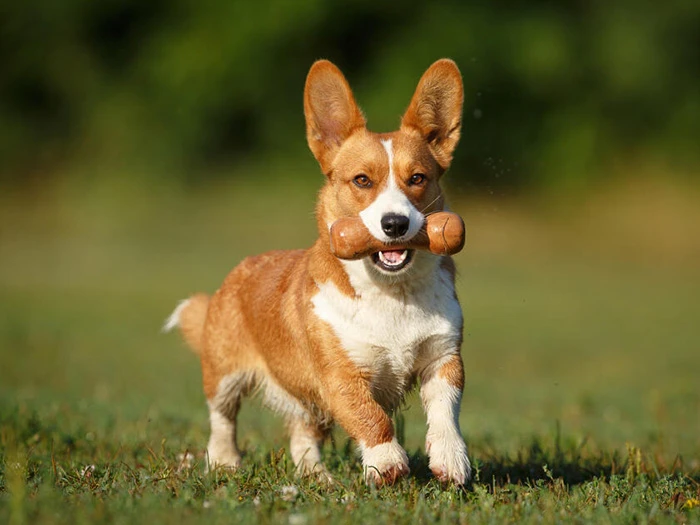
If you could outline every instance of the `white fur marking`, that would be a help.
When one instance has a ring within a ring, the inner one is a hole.
[[[397,187],[395,179],[395,175],[393,167],[393,158],[394,160],[392,139],[388,139],[386,140],[380,140],[380,142],[384,148],[386,152],[388,157],[389,171],[389,179],[388,183],[395,188]]]
[[[309,467],[313,467],[321,462],[320,452],[318,444],[312,434],[303,430],[299,425],[293,430],[290,441],[290,452],[295,466],[305,469]]]
[[[423,214],[417,210],[404,193],[399,189],[393,167],[394,161],[392,139],[381,140],[382,145],[387,153],[389,168],[386,187],[376,198],[373,203],[359,213],[360,218],[373,236],[379,240],[385,243],[407,240],[415,236],[423,225],[425,218]],[[405,235],[399,238],[390,238],[384,232],[381,226],[381,218],[389,213],[395,213],[409,218],[409,228]]]
[[[189,304],[190,299],[186,299],[180,301],[170,316],[166,320],[161,330],[163,333],[168,332],[177,326],[179,326],[180,320],[180,316],[185,307]]]
[[[316,432],[303,420],[297,419],[290,422],[289,426],[290,434],[290,452],[295,466],[299,474],[304,475],[314,475],[321,481],[328,482],[332,481],[332,477],[321,461],[321,455],[319,447],[319,440]]]
[[[378,478],[382,474],[392,467],[399,467],[400,470],[406,473],[408,472],[408,457],[404,449],[398,443],[395,437],[390,441],[372,447],[368,447],[362,442],[358,443],[362,452],[363,466],[366,478]]]
[[[416,257],[410,278],[387,287],[377,285],[376,278],[364,260],[343,262],[357,297],[347,297],[331,282],[317,283],[319,291],[312,299],[315,314],[331,326],[351,360],[358,366],[370,371],[372,375],[372,388],[376,399],[386,408],[396,406],[409,386],[410,379],[418,364],[430,362],[449,349],[453,350],[459,341],[462,319],[460,306],[455,297],[453,284],[447,272],[436,266],[437,256],[416,253],[425,257]],[[439,340],[439,345],[425,345],[428,340]]]
[[[264,380],[262,384],[264,389],[263,402],[267,407],[280,414],[298,418],[308,417],[307,412],[299,402],[299,401],[268,376]]]
[[[207,449],[208,457],[208,463],[211,468],[218,466],[234,468],[240,466],[241,457],[235,442],[235,421],[234,421],[222,413],[216,408],[214,403],[210,403],[210,417],[211,433]]]
[[[462,437],[459,425],[459,409],[462,395],[460,390],[443,378],[434,375],[424,383],[421,389],[421,398],[427,415],[428,431],[426,438],[426,450],[429,456],[429,467],[440,476],[453,481],[457,484],[463,485],[470,476],[471,469],[466,446]]]

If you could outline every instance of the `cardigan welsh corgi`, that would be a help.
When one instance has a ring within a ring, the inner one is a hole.
[[[242,396],[261,390],[266,404],[283,415],[291,438],[290,453],[299,472],[331,479],[321,461],[320,446],[335,421],[359,444],[366,482],[377,485],[391,484],[410,471],[407,454],[397,441],[390,416],[416,382],[420,382],[420,395],[427,417],[426,450],[431,471],[440,481],[463,485],[470,477],[470,464],[458,421],[464,378],[461,354],[463,318],[455,290],[455,266],[451,257],[435,255],[423,250],[393,248],[417,235],[428,214],[445,209],[439,179],[448,168],[460,136],[463,99],[462,77],[454,62],[445,58],[434,63],[422,76],[398,130],[390,133],[371,133],[344,76],[329,60],[315,61],[308,74],[303,95],[307,142],[325,177],[316,208],[319,238],[308,250],[270,252],[242,260],[211,297],[199,293],[180,303],[163,328],[179,327],[185,340],[201,358],[204,391],[210,412],[211,434],[207,449],[209,467],[239,467],[241,457],[236,441],[236,419]],[[338,218],[359,217],[370,233],[387,247],[358,260],[341,260],[333,255],[329,246],[329,228]]]

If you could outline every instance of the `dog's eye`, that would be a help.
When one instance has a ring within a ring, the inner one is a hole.
[[[363,174],[358,174],[360,175],[355,176],[353,180],[353,183],[357,186],[363,188],[368,188],[372,186],[372,182],[367,175]]]
[[[411,185],[419,185],[423,183],[426,179],[425,175],[421,173],[417,173],[412,175],[409,181],[410,186]]]

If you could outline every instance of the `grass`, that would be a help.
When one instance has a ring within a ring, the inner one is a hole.
[[[71,181],[40,193],[0,197],[0,523],[271,522],[275,523],[600,521],[607,522],[700,522],[700,391],[697,378],[700,371],[700,271],[698,265],[696,193],[660,186],[648,193],[627,185],[584,201],[549,204],[493,198],[454,203],[467,220],[468,248],[458,256],[459,290],[466,316],[464,353],[467,379],[461,422],[475,467],[475,481],[465,490],[440,487],[430,476],[422,446],[425,424],[416,395],[409,397],[400,419],[401,437],[411,456],[412,475],[394,487],[377,490],[363,485],[359,459],[344,432],[337,430],[323,452],[337,483],[329,487],[295,478],[280,420],[254,402],[243,406],[240,437],[247,454],[239,472],[204,474],[203,464],[208,424],[196,358],[173,336],[159,335],[158,328],[177,300],[196,290],[215,290],[228,270],[243,256],[268,249],[307,246],[314,238],[313,189],[300,184],[274,193],[261,183],[222,186],[203,193],[109,181],[76,185]]]

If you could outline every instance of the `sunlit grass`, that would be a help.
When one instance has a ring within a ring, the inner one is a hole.
[[[362,485],[358,460],[342,430],[324,450],[338,484],[330,488],[294,478],[280,421],[253,402],[241,414],[241,441],[247,452],[241,472],[205,475],[202,466],[208,422],[196,359],[175,336],[159,334],[159,327],[178,299],[198,290],[213,291],[241,257],[269,249],[303,247],[314,241],[315,182],[298,185],[226,184],[196,192],[112,182],[81,188],[72,183],[31,196],[3,195],[0,208],[0,502],[0,522],[150,521],[327,521],[519,521],[575,515],[584,520],[700,519],[696,506],[700,477],[700,331],[700,270],[693,258],[698,254],[696,193],[659,185],[619,187],[589,199],[551,204],[533,199],[473,198],[451,204],[466,217],[468,246],[458,257],[459,290],[466,316],[464,349],[467,381],[461,421],[478,476],[468,492],[444,491],[429,477],[422,449],[425,425],[416,395],[406,401],[404,442],[411,455],[412,477],[395,487],[376,491]],[[282,487],[293,484],[299,493],[283,498]]]

